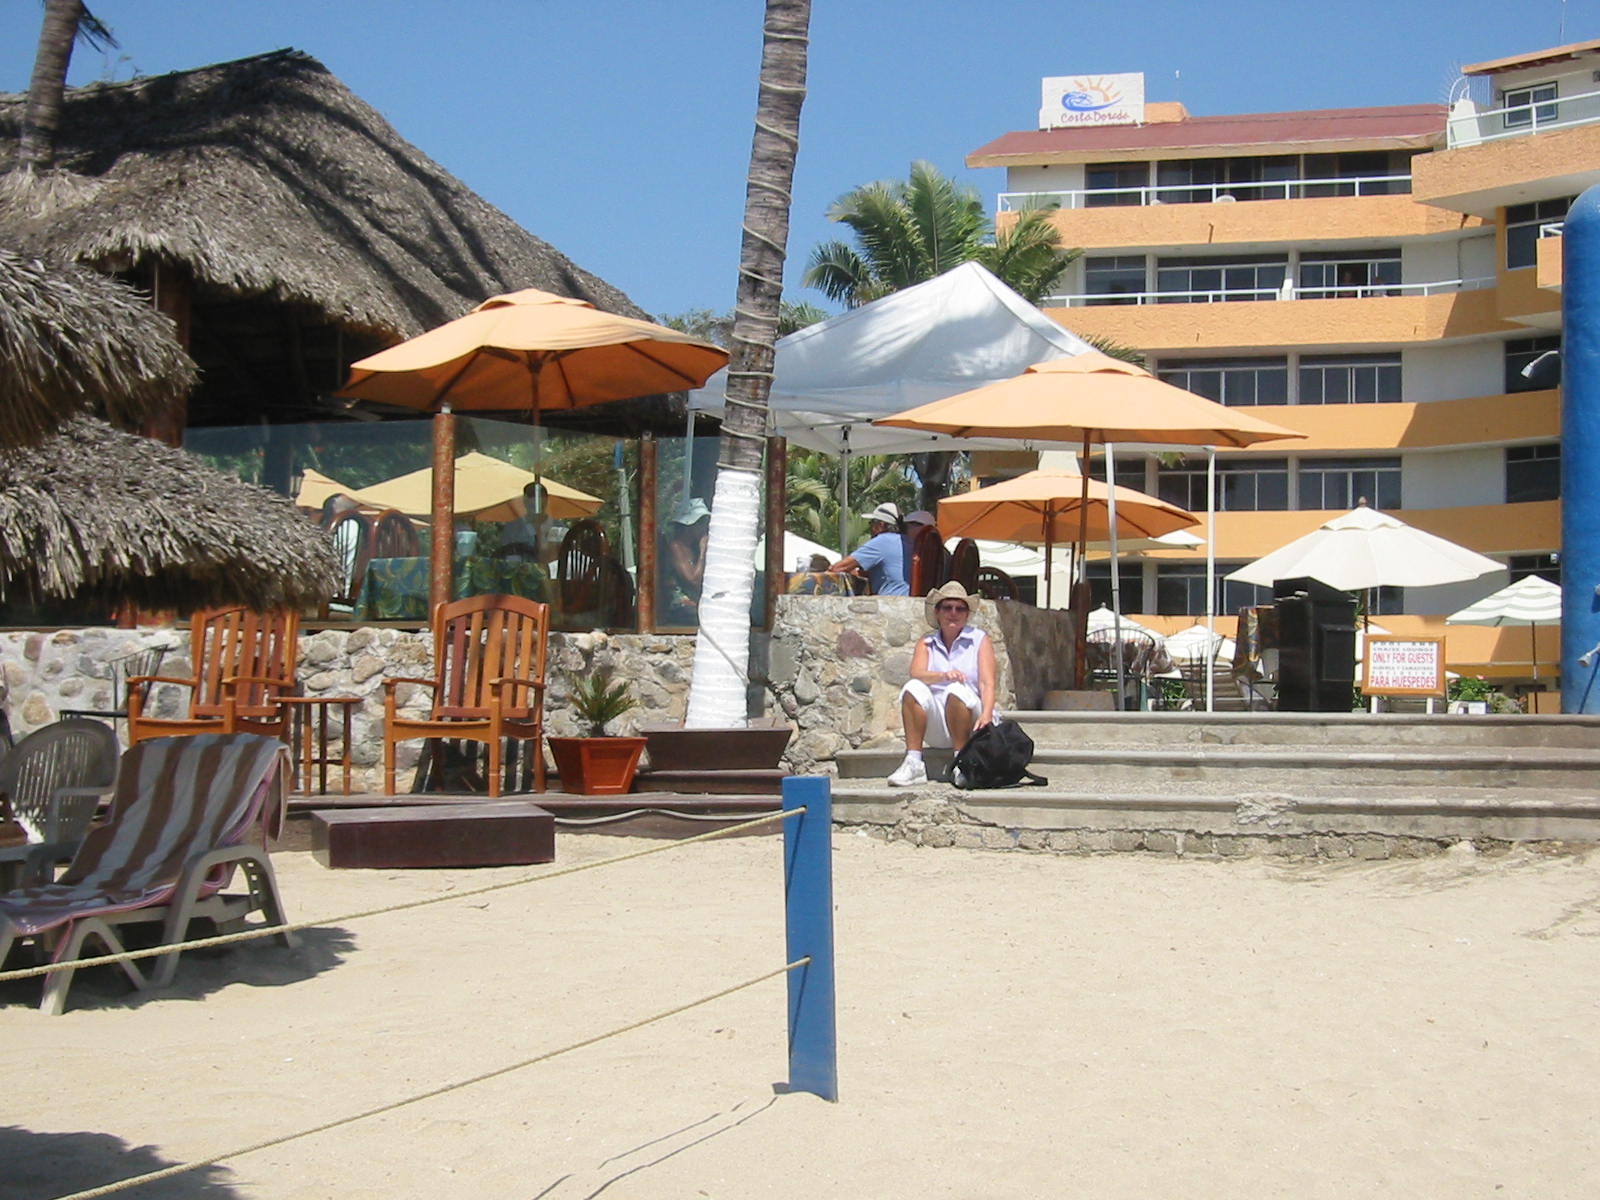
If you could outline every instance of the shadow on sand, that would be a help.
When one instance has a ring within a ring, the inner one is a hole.
[[[112,1135],[92,1132],[40,1133],[13,1126],[0,1126],[0,1200],[48,1200],[177,1165],[146,1146],[133,1146]],[[241,1194],[222,1180],[229,1174],[223,1167],[213,1165],[128,1190],[127,1195],[146,1200],[228,1200]]]

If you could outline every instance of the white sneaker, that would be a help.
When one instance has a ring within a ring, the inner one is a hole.
[[[888,777],[888,784],[893,787],[906,787],[926,784],[928,780],[925,765],[921,760],[912,760],[908,758]]]

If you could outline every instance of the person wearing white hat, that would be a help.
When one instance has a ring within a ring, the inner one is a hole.
[[[914,786],[928,782],[922,751],[925,745],[962,750],[974,730],[993,722],[998,673],[993,644],[984,631],[968,625],[973,599],[959,581],[950,581],[928,593],[924,615],[935,631],[919,640],[913,654],[909,679],[900,694],[906,749],[905,759],[887,780],[894,787]]]
[[[694,497],[684,502],[673,515],[668,540],[665,548],[667,593],[665,619],[670,623],[691,623],[695,618],[703,584],[706,545],[708,540],[710,511],[702,499]]]
[[[828,571],[865,574],[875,595],[908,595],[904,542],[900,530],[900,512],[895,504],[886,501],[867,513],[861,514],[868,523],[869,539],[853,552],[829,566]]]

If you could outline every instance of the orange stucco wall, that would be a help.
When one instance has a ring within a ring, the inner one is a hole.
[[[1500,202],[1485,195],[1494,190],[1529,181],[1564,176],[1576,165],[1600,161],[1600,124],[1515,137],[1417,156],[1412,163],[1414,199],[1460,212],[1488,215]]]
[[[1558,438],[1560,431],[1560,405],[1557,391],[1543,391],[1423,403],[1336,405],[1264,406],[1249,409],[1251,414],[1308,436],[1295,442],[1259,443],[1255,452],[1276,450],[1300,453],[1383,449],[1428,449]],[[1219,457],[1244,452],[1221,449]]]
[[[1563,241],[1560,236],[1541,238],[1537,245],[1536,281],[1539,288],[1559,293],[1562,289],[1563,257]]]

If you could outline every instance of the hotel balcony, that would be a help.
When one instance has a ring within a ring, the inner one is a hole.
[[[1232,244],[1281,244],[1443,236],[1482,226],[1483,220],[1416,203],[1410,194],[1412,177],[1388,175],[1332,180],[1297,180],[1257,183],[1004,193],[997,200],[996,228],[1004,232],[1023,210],[1053,206],[1052,218],[1065,244],[1090,250],[1155,248]]]
[[[1450,148],[1413,159],[1413,194],[1417,202],[1491,219],[1499,207],[1575,194],[1600,181],[1600,91],[1569,98],[1459,115],[1450,120]]]
[[[1319,287],[1302,291],[1287,283],[1277,290],[1222,289],[1200,292],[1151,292],[1108,295],[1073,294],[1046,298],[1043,306],[1047,315],[1078,335],[1102,337],[1153,354],[1202,350],[1263,350],[1294,346],[1388,346],[1466,338],[1525,329],[1500,315],[1493,277],[1350,287]]]
[[[1249,406],[1249,414],[1305,435],[1299,440],[1262,443],[1248,451],[1219,449],[1219,458],[1287,452],[1299,456],[1358,451],[1413,451],[1556,440],[1560,435],[1559,393],[1552,389],[1427,402],[1273,405]]]

